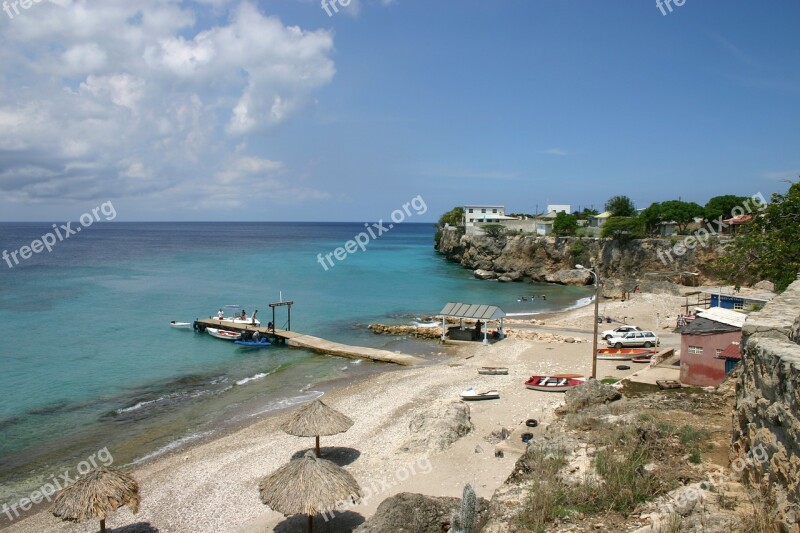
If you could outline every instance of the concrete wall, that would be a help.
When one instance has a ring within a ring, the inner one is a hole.
[[[736,387],[736,399],[733,420],[734,432],[731,447],[731,460],[745,460],[744,476],[746,481],[763,489],[777,504],[782,531],[800,531],[800,413],[800,281],[796,281],[784,292],[761,310],[750,315],[743,329],[743,359]],[[766,449],[766,461],[746,461],[758,449]]]
[[[739,342],[741,338],[741,331],[699,335],[681,335],[681,374],[680,381],[685,384],[697,386],[717,386],[725,380],[725,360],[716,358],[716,349],[723,350],[733,342]],[[703,354],[691,354],[688,350],[688,346],[699,346],[703,348]]]

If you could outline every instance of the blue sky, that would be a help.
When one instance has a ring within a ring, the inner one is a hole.
[[[600,207],[612,195],[627,194],[642,208],[654,201],[682,198],[703,204],[714,195],[782,192],[800,173],[800,49],[796,37],[800,6],[796,0],[746,1],[688,0],[665,16],[651,0],[487,0],[482,2],[401,0],[354,0],[330,17],[316,0],[233,1],[121,0],[43,1],[0,13],[0,221],[72,220],[103,202],[112,200],[120,220],[309,220],[362,221],[382,218],[420,194],[429,209],[418,221],[433,220],[453,206],[468,203],[501,203],[511,211],[532,212],[550,203]]]

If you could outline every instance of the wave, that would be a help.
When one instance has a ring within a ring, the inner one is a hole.
[[[564,312],[581,308],[591,304],[594,300],[594,296],[588,296],[580,299],[570,305],[565,307],[546,310],[541,310],[526,312],[506,313],[506,317],[518,317],[531,316],[543,314],[558,313]]]
[[[139,464],[164,454],[181,446],[187,443],[212,434],[214,431],[204,431],[181,438],[171,442],[155,451],[138,458],[131,462],[133,464]]]
[[[314,400],[323,396],[325,392],[319,391],[308,391],[304,394],[275,401],[271,403],[264,409],[253,413],[249,415],[251,417],[291,407]]]
[[[275,372],[269,372],[259,373],[249,377],[241,379],[234,383],[238,386],[244,385],[252,381],[256,381],[265,378]]]

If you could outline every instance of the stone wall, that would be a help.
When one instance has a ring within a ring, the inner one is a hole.
[[[736,388],[736,398],[733,420],[733,437],[731,447],[731,461],[746,465],[743,473],[746,482],[763,490],[776,504],[782,531],[800,532],[800,303],[800,278],[782,294],[761,310],[749,316],[743,328],[743,360]],[[754,449],[767,452],[754,453]]]

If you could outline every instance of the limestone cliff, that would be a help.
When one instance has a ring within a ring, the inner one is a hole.
[[[800,398],[800,279],[788,287],[786,291],[759,311],[749,316],[743,329],[743,357],[737,390],[733,424],[734,431],[731,449],[731,462],[743,466],[745,479],[768,495],[777,508],[781,531],[800,531]]]
[[[435,248],[443,255],[469,269],[486,271],[479,275],[485,279],[501,278],[504,274],[508,281],[522,276],[534,281],[568,284],[591,284],[591,274],[573,271],[576,264],[595,266],[609,289],[625,284],[641,286],[642,290],[659,290],[664,281],[695,285],[714,279],[709,269],[710,261],[720,253],[720,243],[715,239],[706,246],[686,250],[679,256],[675,249],[683,239],[640,239],[623,242],[608,239],[519,235],[496,237],[465,235],[455,229],[444,230]],[[633,290],[632,285],[624,290]]]

